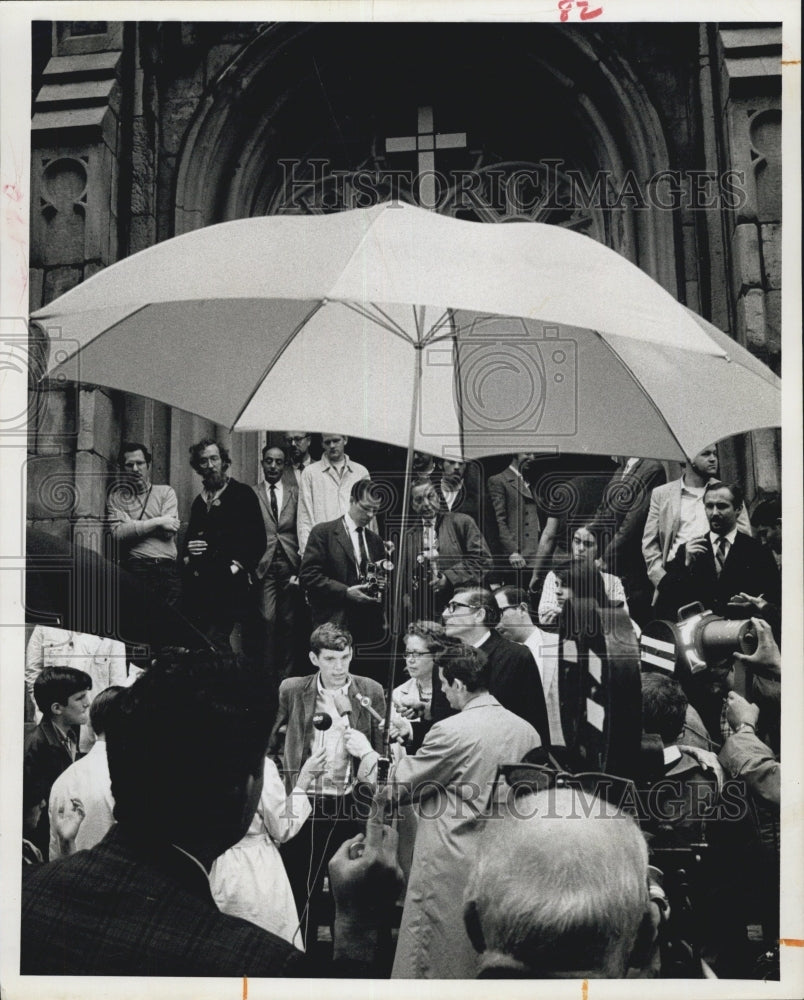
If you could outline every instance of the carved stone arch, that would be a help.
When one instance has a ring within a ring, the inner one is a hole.
[[[328,109],[327,72],[340,85],[338,42],[325,46],[323,33],[335,30],[331,25],[270,25],[257,31],[208,87],[184,140],[178,161],[174,226],[177,234],[219,221],[280,210],[270,192],[282,181],[280,159],[316,155],[315,141],[298,137],[303,128],[302,93],[309,96],[325,128],[328,110],[336,117],[344,108]],[[495,78],[511,45],[517,50],[510,57],[521,65],[514,79],[533,95],[531,107],[525,106],[523,131],[531,119],[538,124],[545,104],[563,108],[577,137],[566,148],[578,147],[572,164],[593,180],[595,171],[603,171],[615,192],[630,171],[644,191],[651,177],[670,166],[667,144],[658,114],[627,60],[608,36],[545,25],[532,34],[529,45],[501,29],[497,46],[485,25],[484,52],[490,52],[487,80]],[[639,265],[674,294],[678,293],[672,213],[650,205],[639,209],[629,204],[605,211],[606,221],[594,220],[587,231]],[[363,91],[381,84],[371,76],[379,62],[367,54],[361,68],[359,59],[349,62],[349,72],[357,76],[364,71]],[[410,85],[410,104],[433,97],[415,83]],[[338,135],[337,127],[331,131],[334,143],[347,145],[354,137]],[[501,157],[495,149],[497,160],[521,162],[522,157]],[[360,94],[360,88],[347,88],[346,93]],[[431,31],[444,30],[446,26],[432,26]],[[399,34],[387,35],[388,44]]]

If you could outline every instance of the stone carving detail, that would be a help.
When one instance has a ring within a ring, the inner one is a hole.
[[[45,264],[57,264],[67,260],[83,261],[84,253],[88,182],[87,157],[60,157],[52,160],[43,160],[43,169],[40,184],[40,211],[44,221],[46,236],[43,245]]]
[[[781,216],[782,191],[781,130],[781,111],[777,109],[767,109],[753,113],[749,112],[749,134],[751,149],[750,156],[756,184],[758,217],[761,222],[780,220]]]

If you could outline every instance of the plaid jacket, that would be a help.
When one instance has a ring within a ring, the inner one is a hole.
[[[21,973],[45,975],[234,976],[303,976],[304,955],[287,942],[244,920],[221,913],[214,902],[205,875],[192,860],[168,844],[145,844],[132,832],[117,824],[96,847],[47,864],[26,866],[23,873],[21,923]]]

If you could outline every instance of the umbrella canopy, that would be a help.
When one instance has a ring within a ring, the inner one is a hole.
[[[536,449],[681,459],[720,437],[780,422],[780,381],[744,349],[690,313],[642,271],[611,250],[577,233],[535,222],[499,227],[460,221],[396,202],[328,216],[274,216],[223,223],[163,242],[110,267],[33,314],[51,337],[50,371],[154,398],[237,430],[314,425],[392,444],[469,457]]]

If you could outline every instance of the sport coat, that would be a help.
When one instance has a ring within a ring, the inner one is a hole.
[[[144,843],[135,832],[117,823],[97,846],[47,864],[25,866],[22,886],[20,971],[23,975],[232,976],[290,977],[310,974],[304,955],[287,942],[245,920],[221,913],[213,900],[208,880],[196,862],[168,844]]]
[[[501,552],[507,557],[517,552],[525,558],[528,566],[532,565],[538,549],[541,528],[537,505],[527,483],[509,467],[497,475],[491,476],[488,481],[488,492],[495,516]]]
[[[314,525],[310,533],[301,562],[299,577],[306,590],[311,607],[313,628],[330,620],[351,632],[356,643],[374,641],[382,636],[385,622],[383,605],[360,604],[349,601],[346,595],[348,588],[360,582],[359,569],[351,539],[342,516],[334,520]],[[364,535],[370,559],[375,562],[385,558],[384,545],[379,535],[367,528]]]
[[[683,477],[668,483],[655,487],[650,496],[649,507],[642,537],[642,550],[648,576],[652,584],[657,587],[665,572],[669,554],[679,530]],[[752,531],[744,503],[739,513],[737,521],[738,530],[751,537]]]
[[[300,559],[296,528],[298,497],[298,488],[294,480],[291,485],[283,479],[283,498],[278,522],[271,511],[266,482],[262,482],[252,486],[259,500],[267,540],[266,549],[255,571],[255,576],[258,581],[264,578],[274,558],[277,546],[280,545],[294,571],[298,570]]]
[[[282,681],[279,688],[279,705],[269,744],[268,752],[283,772],[287,787],[290,792],[301,767],[310,754],[313,732],[313,718],[317,696],[317,673],[308,676],[288,678]],[[367,709],[359,701],[360,696],[369,696],[372,707],[383,717],[386,704],[384,690],[378,682],[363,676],[352,674],[349,689],[351,727],[365,734],[376,751],[382,754],[383,736],[377,722]],[[353,774],[357,773],[359,760],[353,758]],[[282,745],[284,727],[284,749]]]
[[[657,609],[659,616],[675,619],[679,607],[695,601],[701,602],[705,609],[724,615],[730,598],[740,592],[756,595],[762,594],[769,603],[779,605],[781,596],[781,576],[771,552],[758,541],[737,531],[719,577],[716,572],[712,547],[708,533],[706,537],[706,550],[689,567],[685,566],[686,544],[681,545],[659,583]]]

